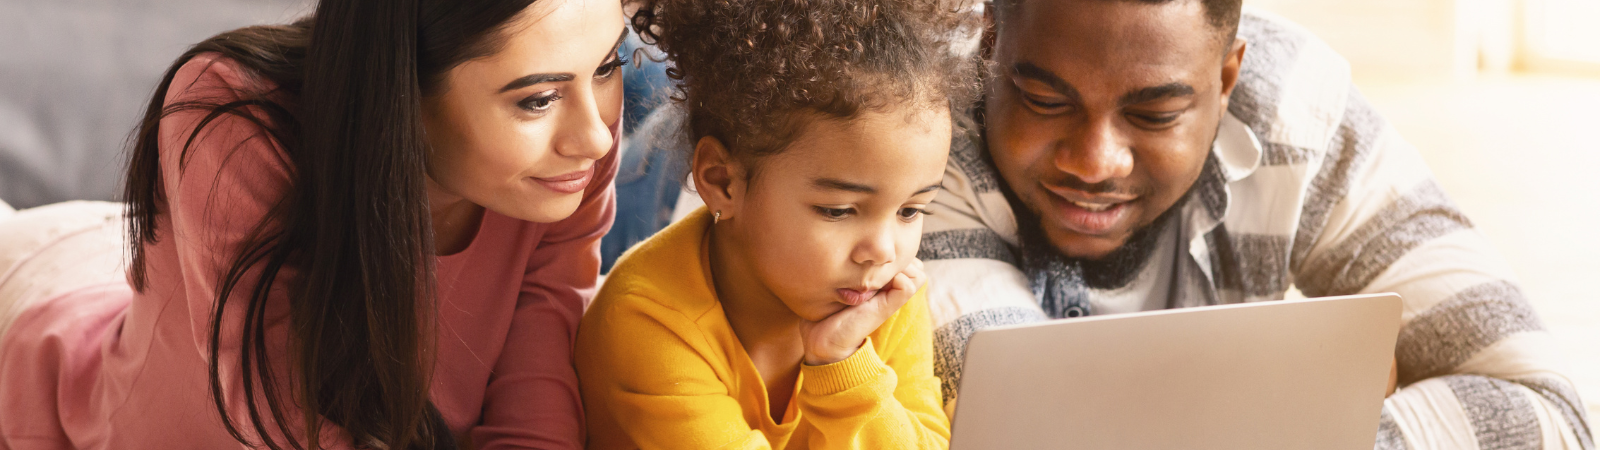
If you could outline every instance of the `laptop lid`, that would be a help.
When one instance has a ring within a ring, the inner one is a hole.
[[[951,449],[1371,449],[1375,440],[1401,315],[1401,298],[1393,293],[1154,311],[993,328],[976,332],[968,342],[953,420]]]

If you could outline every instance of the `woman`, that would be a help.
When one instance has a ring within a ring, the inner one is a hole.
[[[137,135],[125,189],[132,259],[124,282],[86,286],[43,300],[0,291],[0,305],[23,305],[0,342],[0,448],[323,448],[580,447],[583,425],[570,351],[577,321],[596,280],[599,240],[612,222],[614,154],[622,91],[617,44],[624,29],[620,4],[614,0],[328,0],[295,25],[243,28],[204,41],[176,61],[153,98]]]

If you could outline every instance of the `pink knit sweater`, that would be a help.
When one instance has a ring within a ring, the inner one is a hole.
[[[208,388],[208,331],[220,277],[255,224],[284,195],[291,181],[290,158],[259,129],[245,120],[225,115],[204,132],[179,169],[178,151],[204,112],[192,111],[163,118],[160,146],[166,207],[159,219],[159,241],[146,247],[149,284],[141,294],[123,283],[90,287],[47,300],[22,313],[0,342],[0,449],[133,449],[240,448],[224,429]],[[439,348],[430,396],[454,433],[470,435],[477,448],[579,448],[583,434],[583,416],[572,360],[572,344],[582,308],[594,292],[599,261],[597,244],[614,219],[615,150],[597,165],[597,176],[573,217],[551,224],[531,223],[487,212],[473,241],[464,251],[437,259]],[[243,73],[235,62],[207,53],[181,67],[165,102],[238,99],[237,90],[260,92],[264,85]],[[232,415],[249,428],[237,358],[243,296],[229,307],[221,339],[222,396]],[[269,353],[286,381],[287,299],[278,294],[267,307]],[[338,429],[323,436],[335,449],[349,446]],[[280,285],[298,275],[291,269],[277,278]]]

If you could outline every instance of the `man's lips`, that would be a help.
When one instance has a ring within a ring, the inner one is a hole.
[[[564,194],[570,194],[580,192],[587,187],[593,172],[593,166],[589,168],[551,177],[531,177],[534,181],[553,191]]]
[[[1069,230],[1086,235],[1103,235],[1112,231],[1120,223],[1124,221],[1128,214],[1128,204],[1139,196],[1120,194],[1090,194],[1070,188],[1045,185],[1053,215],[1060,219],[1055,221]]]
[[[839,288],[837,292],[842,302],[848,305],[853,306],[859,305],[869,300],[878,294],[879,289],[869,289]]]

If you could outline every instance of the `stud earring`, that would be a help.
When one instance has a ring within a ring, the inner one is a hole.
[[[714,212],[713,217],[714,224],[719,223],[722,215],[722,212],[719,210]]]

